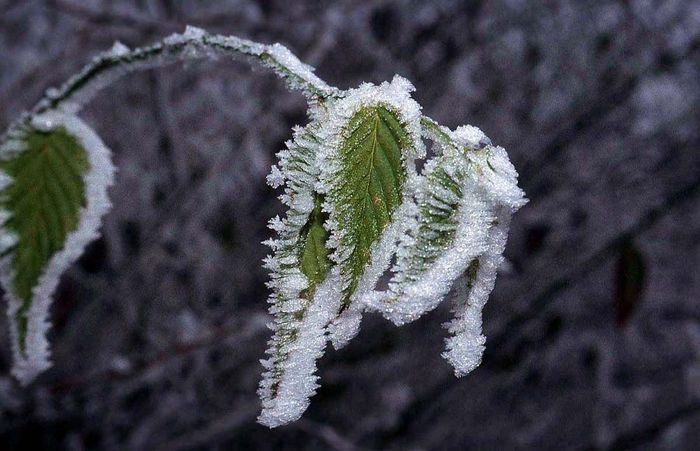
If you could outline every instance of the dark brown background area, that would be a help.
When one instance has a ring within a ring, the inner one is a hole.
[[[700,1],[562,1],[212,1],[0,0],[0,128],[34,104],[46,88],[58,85],[116,39],[130,46],[148,44],[190,23],[217,32],[288,45],[325,80],[342,88],[390,79],[396,72],[412,80],[425,113],[446,125],[475,124],[508,150],[531,202],[515,216],[507,251],[508,261],[483,316],[488,348],[481,368],[458,380],[441,356],[449,305],[399,329],[375,315],[366,316],[360,335],[343,351],[330,351],[320,362],[322,387],[302,421],[271,431],[254,423],[260,404],[255,392],[268,333],[263,240],[269,236],[265,221],[283,210],[263,180],[293,125],[305,122],[303,97],[288,93],[274,76],[233,61],[194,63],[131,75],[100,94],[82,115],[112,149],[119,172],[111,194],[115,207],[105,220],[103,235],[63,277],[52,312],[55,366],[24,390],[9,377],[10,349],[5,319],[0,320],[0,449],[397,449],[615,449],[691,449],[700,438]]]

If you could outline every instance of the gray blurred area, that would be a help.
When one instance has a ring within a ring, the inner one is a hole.
[[[700,443],[700,4],[695,0],[562,1],[526,0],[452,1],[199,1],[0,0],[0,124],[2,128],[116,39],[131,47],[151,43],[190,24],[216,32],[287,45],[331,84],[344,88],[390,79],[397,72],[414,82],[423,111],[449,127],[472,123],[508,150],[531,202],[516,215],[506,253],[508,259],[483,316],[488,348],[482,366],[459,380],[441,357],[449,304],[400,329],[376,315],[366,315],[360,335],[341,351],[330,351],[320,362],[321,388],[301,421],[273,430],[257,425],[259,364],[269,337],[262,241],[270,236],[266,219],[284,211],[264,178],[294,124],[305,124],[305,101],[267,72],[227,60],[177,65],[128,76],[99,95],[82,114],[112,150],[119,170],[102,236],[63,277],[52,312],[55,366],[24,390],[10,376],[10,346],[4,314],[0,320],[0,449],[135,450],[245,449],[258,450],[470,450],[692,450]]]

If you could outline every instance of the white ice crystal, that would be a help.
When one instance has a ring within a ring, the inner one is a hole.
[[[459,127],[455,130],[454,135],[462,145],[472,148],[481,148],[491,144],[491,140],[477,127],[470,125],[464,125]]]
[[[119,41],[115,41],[112,47],[111,48],[107,53],[113,56],[122,56],[128,54],[130,51],[129,47],[128,47]]]
[[[14,361],[12,373],[23,384],[29,383],[40,373],[50,366],[50,352],[46,334],[51,325],[48,318],[50,304],[60,276],[82,253],[86,245],[98,237],[102,217],[109,209],[111,205],[107,195],[107,189],[113,183],[114,169],[110,159],[110,152],[91,128],[76,117],[59,112],[49,112],[35,118],[32,122],[32,126],[41,130],[50,130],[61,126],[78,141],[88,154],[89,170],[85,176],[86,204],[79,212],[79,222],[76,230],[68,234],[62,249],[52,256],[32,292],[32,302],[27,316],[28,320],[25,342],[25,352],[20,351],[20,342],[16,314],[23,302],[14,293],[13,287],[12,252],[0,260],[0,280],[5,288],[8,305],[7,314],[13,346],[13,355]],[[12,236],[4,229],[0,232],[4,236]],[[0,154],[5,155],[3,148]]]

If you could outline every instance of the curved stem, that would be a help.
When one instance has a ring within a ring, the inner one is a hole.
[[[281,44],[264,44],[232,36],[214,35],[193,27],[188,26],[183,34],[174,34],[155,44],[131,50],[118,43],[110,50],[98,55],[77,74],[65,82],[61,87],[47,90],[45,97],[41,99],[31,111],[20,118],[14,125],[24,123],[34,114],[39,114],[50,110],[57,109],[76,114],[99,91],[128,73],[162,66],[180,61],[199,59],[215,59],[221,56],[237,58],[242,56],[256,61],[272,69],[277,75],[286,80],[290,88],[301,90],[311,102],[321,102],[326,99],[343,97],[343,91],[329,85],[314,74],[312,67],[303,63],[291,52]],[[425,137],[456,148],[465,148],[450,136],[450,131],[427,116],[422,116],[421,121]],[[7,133],[0,137],[0,142],[7,137]]]
[[[325,98],[341,96],[341,91],[329,85],[315,75],[311,67],[303,63],[285,47],[279,44],[267,45],[232,36],[213,35],[192,27],[188,27],[183,34],[174,34],[153,45],[130,50],[117,42],[112,49],[97,56],[78,73],[57,89],[48,90],[46,96],[33,108],[32,113],[40,113],[52,109],[61,109],[76,112],[100,90],[124,75],[130,72],[158,67],[180,61],[195,59],[214,59],[220,56],[236,57],[245,56],[255,60],[272,69],[293,88],[302,90],[310,100],[321,100]]]

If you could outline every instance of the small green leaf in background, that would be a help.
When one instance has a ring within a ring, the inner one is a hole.
[[[4,229],[17,235],[17,243],[5,253],[13,255],[12,264],[14,275],[13,286],[15,295],[23,302],[17,314],[20,349],[25,353],[27,325],[27,316],[32,300],[32,291],[52,256],[63,248],[66,236],[78,227],[80,209],[86,205],[84,176],[89,168],[87,152],[63,127],[46,132],[30,129],[23,138],[24,150],[0,163],[0,169],[12,178],[13,182],[0,193],[0,207],[12,215],[4,224]]]
[[[336,183],[331,192],[331,201],[337,214],[337,223],[344,229],[344,235],[340,242],[343,247],[352,250],[342,263],[342,271],[349,283],[345,291],[344,307],[348,305],[350,297],[355,290],[370,260],[370,248],[380,237],[387,224],[391,221],[393,213],[401,203],[403,186],[407,176],[406,169],[402,157],[402,150],[412,147],[411,138],[399,119],[396,113],[381,105],[363,108],[353,115],[347,125],[348,135],[339,150],[341,166]]]

